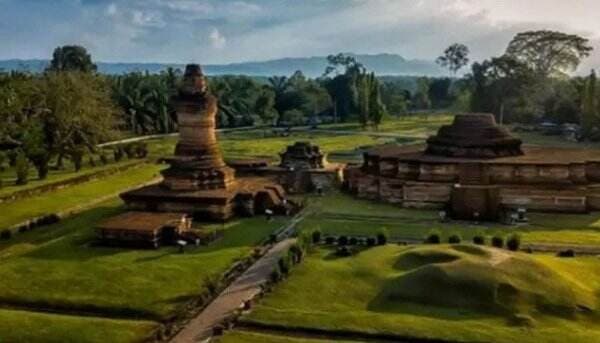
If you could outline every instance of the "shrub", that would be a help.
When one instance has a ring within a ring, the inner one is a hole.
[[[368,237],[366,242],[367,246],[371,246],[369,247],[375,246],[377,242],[376,238],[372,237]]]
[[[147,144],[143,142],[141,142],[135,145],[135,153],[138,158],[146,158],[148,154],[148,151]]]
[[[462,240],[461,236],[458,234],[453,234],[449,237],[448,242],[451,244],[460,244]]]
[[[343,235],[339,237],[338,238],[337,242],[339,246],[344,246],[348,244],[348,237]]]
[[[0,232],[0,239],[3,240],[8,240],[12,238],[12,232],[10,230],[6,229]]]
[[[113,152],[115,162],[117,162],[121,161],[124,156],[124,151],[120,146],[116,146]]]
[[[387,244],[389,236],[388,230],[384,228],[382,229],[381,229],[377,235],[377,245],[383,245]]]
[[[4,152],[0,151],[0,171],[4,171],[5,169],[5,168],[4,164],[7,159],[7,155]]]
[[[28,183],[29,171],[30,166],[28,160],[23,152],[18,152],[15,163],[16,175],[17,178],[16,183],[18,185],[24,185]]]
[[[102,165],[107,165],[109,163],[108,158],[104,152],[102,152],[99,156],[100,161]]]
[[[282,274],[287,275],[289,272],[290,268],[290,264],[288,259],[284,257],[281,257],[278,261],[278,267]]]
[[[313,244],[317,244],[321,242],[322,232],[318,229],[317,229],[312,232],[312,240]]]
[[[567,249],[559,252],[557,254],[558,257],[568,258],[572,258],[576,257],[576,255],[575,251],[571,249]]]
[[[349,240],[349,245],[353,246],[358,245],[358,239],[355,237],[351,237]]]
[[[504,246],[504,239],[503,237],[499,235],[495,235],[492,239],[492,241],[491,242],[493,247],[499,248],[503,248]]]
[[[290,256],[291,260],[292,263],[297,264],[301,262],[305,253],[303,251],[298,244],[293,244],[289,249],[288,255]]]
[[[133,143],[129,143],[124,145],[123,150],[125,153],[128,159],[133,159],[136,155],[136,149]]]
[[[331,236],[327,236],[325,239],[325,243],[328,245],[333,245],[337,242],[336,241],[335,237]]]
[[[441,233],[437,230],[432,230],[428,235],[425,240],[425,243],[430,244],[440,244],[441,242]]]
[[[485,245],[485,240],[486,242],[485,236],[482,234],[478,234],[473,237],[473,243],[477,245]]]
[[[282,277],[281,273],[278,268],[276,268],[270,273],[269,278],[271,282],[276,283],[280,281]]]
[[[352,253],[350,249],[346,246],[341,246],[337,248],[336,252],[336,256],[343,257],[348,257],[352,255]]]
[[[509,236],[506,242],[506,245],[509,250],[514,251],[518,251],[520,247],[521,243],[521,239],[520,235],[516,234],[513,234]]]

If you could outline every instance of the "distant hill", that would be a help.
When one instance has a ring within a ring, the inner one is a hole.
[[[206,75],[228,75],[226,74],[257,76],[290,75],[297,70],[301,70],[306,75],[310,77],[316,77],[321,75],[328,64],[325,56],[313,57],[285,58],[265,61],[236,63],[219,65],[202,65]],[[448,73],[443,70],[432,61],[420,60],[409,60],[395,54],[377,54],[373,55],[353,55],[365,66],[379,75],[443,76]],[[110,63],[98,62],[99,72],[110,74],[120,74],[135,71],[147,71],[151,73],[156,73],[169,67],[183,68],[183,64],[139,63]],[[48,64],[49,60],[1,60],[0,65],[0,70],[16,70],[36,72],[43,71]]]

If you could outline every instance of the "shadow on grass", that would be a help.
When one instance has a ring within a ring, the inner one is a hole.
[[[487,313],[466,308],[436,306],[425,304],[407,299],[402,299],[393,295],[395,294],[399,279],[394,278],[388,280],[382,285],[381,290],[376,297],[369,302],[367,306],[367,310],[379,313],[402,314],[446,320],[451,321],[471,320],[476,319],[493,318],[497,318],[498,314]]]

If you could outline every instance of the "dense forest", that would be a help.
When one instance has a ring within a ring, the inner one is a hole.
[[[570,123],[581,125],[580,139],[600,140],[600,92],[594,70],[587,78],[569,76],[592,51],[587,39],[574,35],[551,31],[530,31],[518,34],[510,43],[503,55],[472,63],[469,71],[459,77],[459,72],[469,66],[469,48],[461,44],[452,44],[435,62],[448,70],[448,78],[378,76],[368,70],[353,56],[341,54],[328,56],[328,67],[319,78],[306,78],[300,70],[291,75],[256,78],[245,76],[215,76],[209,78],[210,91],[219,99],[218,126],[233,127],[262,125],[289,126],[354,121],[375,129],[387,117],[397,117],[439,110],[459,112],[492,112],[500,123],[536,123],[545,121],[557,124]],[[80,163],[83,153],[95,150],[98,143],[128,135],[139,135],[174,132],[177,126],[170,99],[175,93],[182,78],[182,70],[170,68],[157,74],[136,72],[122,75],[104,75],[99,73],[89,53],[81,46],[64,46],[56,49],[47,71],[37,74],[10,72],[0,73],[0,151],[0,159],[9,154],[13,163],[32,164],[42,179],[47,174],[50,161],[67,158]]]

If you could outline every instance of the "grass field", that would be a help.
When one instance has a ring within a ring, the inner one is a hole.
[[[0,203],[0,228],[5,228],[17,224],[30,218],[72,209],[80,206],[84,206],[101,198],[108,196],[113,196],[123,190],[154,179],[159,176],[159,171],[164,166],[153,164],[145,164],[139,167],[136,167],[127,171],[73,186],[27,198],[5,203]]]
[[[600,266],[596,257],[562,260],[550,256],[518,254],[499,259],[495,254],[468,249],[457,251],[445,246],[434,248],[421,247],[411,248],[388,245],[363,252],[352,258],[334,258],[329,250],[323,249],[313,252],[303,264],[256,307],[246,320],[295,328],[316,328],[336,331],[343,330],[367,333],[386,333],[404,336],[480,342],[593,342],[600,339],[600,323],[598,315],[599,274]],[[571,315],[572,306],[581,300],[592,308],[592,314]],[[513,293],[494,293],[493,289],[501,285],[501,289],[514,289]],[[564,313],[554,313],[545,307],[564,309]],[[489,302],[489,307],[482,306],[481,302]],[[416,250],[419,256],[409,255]]]
[[[18,235],[12,240],[0,243],[0,307],[13,307],[35,310],[41,308],[76,314],[80,312],[92,313],[100,317],[123,317],[128,319],[163,320],[175,313],[182,304],[201,293],[206,278],[220,275],[236,261],[249,255],[255,245],[284,223],[285,219],[266,221],[263,217],[233,221],[223,226],[226,230],[225,237],[209,247],[190,248],[183,254],[179,254],[176,247],[167,247],[156,250],[136,250],[93,246],[95,224],[102,220],[123,210],[119,201],[113,200],[97,208],[85,212],[59,224]],[[10,337],[23,337],[13,341],[27,342],[27,332],[8,328],[0,324],[0,339],[12,333]],[[89,325],[84,320],[63,325]],[[130,325],[134,329],[139,326],[126,324],[121,325],[125,331]],[[91,328],[89,335],[102,335]],[[13,319],[18,322],[22,318],[18,316]],[[24,323],[29,320],[23,316]]]
[[[555,215],[539,213],[529,213],[530,224],[523,226],[510,226],[494,223],[480,223],[460,222],[452,221],[445,223],[440,222],[436,211],[428,211],[405,209],[392,205],[357,199],[343,193],[333,192],[321,198],[316,197],[311,199],[313,214],[300,224],[301,229],[309,231],[319,229],[326,235],[340,235],[373,236],[380,230],[385,228],[393,239],[423,239],[433,230],[439,230],[445,240],[452,234],[458,233],[466,240],[470,240],[476,235],[483,234],[490,238],[498,233],[505,236],[514,233],[520,233],[524,243],[541,243],[587,245],[600,245],[600,213],[573,215]]]
[[[215,341],[219,343],[324,343],[331,342],[331,340],[313,339],[294,337],[287,337],[271,334],[237,331],[227,332],[225,336]],[[367,343],[354,340],[350,341],[335,340],[335,342],[344,343]]]
[[[0,310],[0,342],[5,343],[21,342],[34,343],[73,343],[88,342],[101,343],[105,342],[122,343],[139,342],[141,337],[146,337],[156,324],[151,322],[141,321],[114,320],[89,317],[80,317],[10,310]]]

